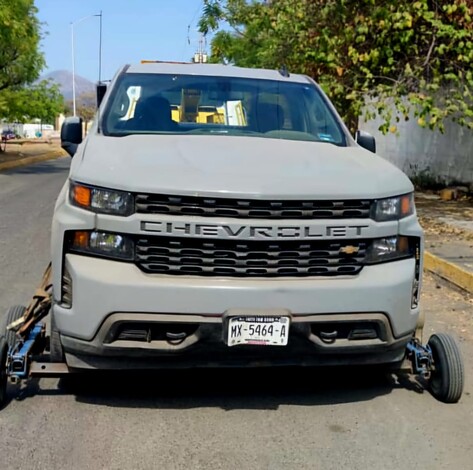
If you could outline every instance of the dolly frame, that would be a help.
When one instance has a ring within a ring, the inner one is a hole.
[[[25,312],[21,317],[6,325],[6,332],[0,332],[0,336],[11,331],[15,332],[16,343],[8,345],[6,356],[0,362],[0,366],[5,368],[4,373],[9,380],[14,383],[33,377],[59,377],[71,373],[65,362],[35,361],[36,356],[43,358],[47,346],[46,325],[42,320],[50,313],[52,302],[51,262],[44,272],[41,283]]]
[[[76,372],[69,368],[65,361],[61,362],[38,361],[37,359],[47,359],[48,355],[44,355],[48,345],[48,338],[46,334],[46,325],[43,321],[51,311],[52,301],[51,264],[49,264],[44,274],[40,285],[23,315],[5,326],[5,331],[0,331],[0,409],[6,404],[7,400],[6,388],[7,382],[18,383],[34,377],[50,377],[57,378]],[[463,361],[458,347],[455,340],[451,336],[444,334],[434,334],[426,345],[422,345],[423,315],[421,315],[421,322],[406,347],[405,359],[399,370],[409,372],[419,376],[433,383],[431,387],[432,394],[438,399],[453,404],[459,400],[463,391],[464,375]],[[7,345],[7,337],[10,331],[15,331],[14,343]]]

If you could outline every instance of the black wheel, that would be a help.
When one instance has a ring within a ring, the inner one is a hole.
[[[6,403],[7,397],[7,381],[6,362],[7,358],[8,346],[7,342],[4,336],[0,336],[0,409],[2,409]]]
[[[13,306],[8,309],[6,313],[2,318],[0,322],[0,335],[4,336],[6,340],[9,347],[11,347],[15,344],[16,340],[16,335],[14,331],[7,331],[6,329],[8,325],[22,317],[26,311],[26,307],[22,306]]]
[[[50,322],[51,327],[50,336],[50,358],[51,362],[64,362],[64,354],[62,346],[60,339],[60,335],[58,330],[56,328],[55,324],[54,319],[51,312],[51,318]]]
[[[432,350],[433,362],[433,368],[429,384],[430,390],[433,396],[439,400],[446,403],[454,403],[458,402],[462,394],[464,385],[464,367],[462,357],[457,343],[452,336],[443,333],[431,335],[428,344]]]

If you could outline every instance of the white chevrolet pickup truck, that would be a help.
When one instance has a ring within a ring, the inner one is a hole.
[[[54,361],[65,361],[72,370],[217,366],[390,364],[398,367],[408,355],[422,363],[419,342],[423,324],[419,303],[422,266],[423,235],[415,211],[412,183],[400,170],[376,155],[374,138],[359,131],[354,140],[329,101],[313,79],[281,71],[246,69],[231,66],[164,63],[145,63],[122,67],[107,89],[94,124],[84,141],[80,119],[69,118],[62,129],[63,147],[73,156],[70,174],[56,204],[52,230],[52,262],[54,293],[52,312],[51,354]],[[448,336],[436,335],[425,350],[439,364],[448,360]],[[437,373],[431,389],[444,401],[458,400],[442,373]]]

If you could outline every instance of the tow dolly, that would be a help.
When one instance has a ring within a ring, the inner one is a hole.
[[[49,264],[43,276],[41,284],[35,293],[31,302],[27,308],[20,306],[11,307],[0,320],[0,410],[7,403],[7,386],[8,380],[12,383],[26,382],[33,377],[59,377],[70,373],[66,363],[53,363],[48,360],[49,339],[46,335],[46,324],[43,320],[49,315],[52,299],[51,264]]]
[[[7,404],[7,382],[16,383],[25,382],[34,377],[60,377],[75,372],[64,362],[50,362],[50,354],[51,338],[47,334],[45,319],[50,312],[52,301],[51,264],[44,273],[41,284],[35,293],[31,302],[27,308],[20,306],[11,307],[0,320],[0,410]],[[422,344],[422,324],[407,345],[405,359],[398,371],[407,372],[422,377],[433,396],[444,403],[457,403],[461,397],[464,384],[464,367],[462,357],[457,343],[453,337],[445,333],[433,334],[425,345]]]

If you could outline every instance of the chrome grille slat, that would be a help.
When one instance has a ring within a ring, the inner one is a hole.
[[[263,276],[267,277],[288,276],[319,276],[352,275],[357,274],[362,268],[369,242],[365,240],[347,241],[326,241],[322,240],[306,242],[291,241],[262,241],[210,240],[198,238],[184,238],[178,239],[156,236],[154,237],[140,237],[136,242],[136,263],[143,271],[151,273],[164,273],[172,275],[186,275],[248,277]],[[340,250],[347,246],[355,247],[355,252],[349,256]]]
[[[160,248],[138,246],[137,251],[140,256],[171,256],[176,255],[190,257],[204,257],[211,254],[214,259],[223,259],[235,256],[239,258],[250,259],[257,259],[257,257],[280,259],[281,258],[285,259],[295,257],[299,259],[326,258],[340,258],[339,250],[325,251],[301,251],[297,254],[292,251],[270,251],[264,252],[237,250],[232,251],[228,250],[224,252],[221,250],[214,251],[209,249],[193,250],[158,247]],[[359,253],[364,256],[365,250],[361,247]]]
[[[144,256],[138,256],[138,262],[155,263],[164,262],[168,264],[178,265],[181,264],[193,264],[198,262],[201,265],[211,266],[216,265],[224,265],[231,262],[233,265],[254,267],[259,266],[287,266],[291,262],[300,267],[307,266],[313,266],[318,264],[323,265],[338,265],[343,264],[350,265],[356,262],[362,262],[363,258],[357,258],[348,260],[327,258],[317,259],[306,259],[302,260],[298,259],[290,259],[290,258],[270,260],[266,259],[223,259],[192,257],[166,257]]]
[[[72,305],[72,294],[73,290],[72,285],[72,278],[66,268],[62,277],[61,296],[62,305],[70,308]]]
[[[136,212],[147,214],[190,215],[197,215],[209,217],[257,218],[274,219],[312,219],[325,218],[332,219],[355,218],[370,218],[371,201],[365,200],[324,201],[288,200],[281,201],[261,200],[245,200],[224,198],[214,199],[190,196],[174,196],[151,194],[136,194],[135,199]]]

